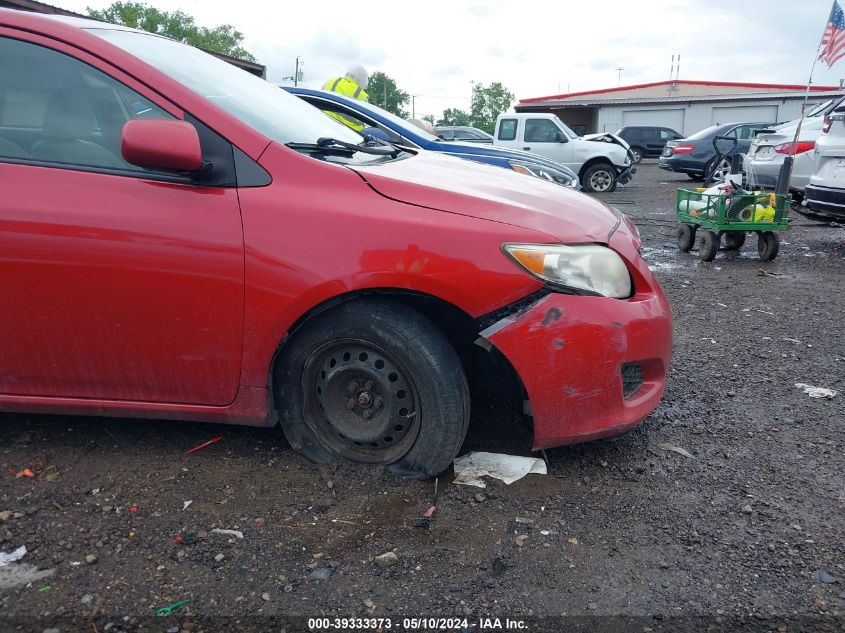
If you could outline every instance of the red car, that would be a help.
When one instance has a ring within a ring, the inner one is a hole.
[[[517,405],[533,417],[534,446],[541,448],[615,435],[632,427],[653,410],[662,396],[672,345],[669,304],[639,253],[639,235],[628,218],[598,201],[551,183],[492,167],[367,140],[288,93],[194,48],[158,36],[97,22],[0,10],[0,338],[0,410],[211,421],[281,427],[293,447],[316,462],[336,458],[391,465],[397,471],[426,477],[445,470],[461,446],[470,416],[469,375],[485,376],[501,368],[517,377],[522,391]]]

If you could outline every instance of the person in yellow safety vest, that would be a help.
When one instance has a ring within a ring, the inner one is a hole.
[[[336,92],[352,98],[364,101],[368,101],[368,95],[365,91],[368,83],[368,74],[365,68],[359,65],[352,65],[347,71],[344,77],[332,77],[323,86],[323,90]],[[351,128],[357,131],[363,130],[366,126],[360,121],[347,118],[340,114],[335,112],[325,111],[325,113]]]

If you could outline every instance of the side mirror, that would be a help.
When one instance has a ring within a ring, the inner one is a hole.
[[[561,132],[557,132],[556,135],[556,141],[560,143],[564,143],[568,142],[568,140],[565,135]]]
[[[197,132],[193,125],[185,121],[164,119],[135,119],[124,124],[121,136],[121,153],[124,160],[131,164],[148,169],[191,172],[198,171],[202,165],[202,157],[200,143]]]

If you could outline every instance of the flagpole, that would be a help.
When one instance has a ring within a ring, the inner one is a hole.
[[[796,154],[798,140],[802,126],[812,82],[814,70],[817,63],[821,56],[821,42],[816,52],[806,87],[801,109],[801,113],[794,137],[790,153],[785,159],[780,172],[776,189],[776,193],[788,195],[790,188],[794,158]],[[824,38],[824,33],[827,28],[827,22],[823,32],[822,41]],[[834,9],[836,6],[836,0],[834,0]]]

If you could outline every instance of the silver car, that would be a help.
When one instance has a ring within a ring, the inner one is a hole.
[[[798,122],[794,120],[758,132],[749,149],[745,163],[745,169],[748,181],[753,187],[775,188],[784,158],[793,152],[793,143]],[[843,99],[829,100],[813,108],[805,117],[795,151],[794,161],[790,185],[791,192],[798,197],[802,197],[814,169],[814,150],[816,142],[822,134],[825,115],[834,109]]]

